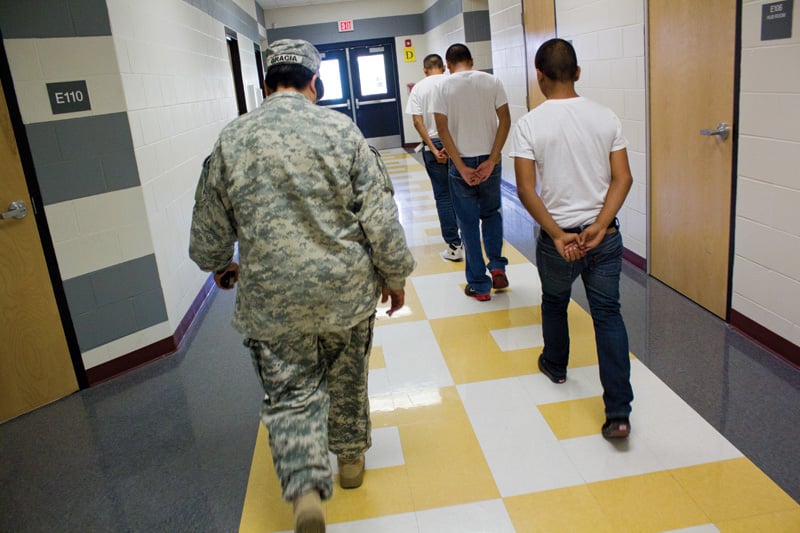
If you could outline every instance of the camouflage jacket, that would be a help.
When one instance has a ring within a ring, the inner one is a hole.
[[[400,290],[415,265],[398,218],[391,182],[378,155],[372,151],[353,122],[340,113],[314,105],[303,94],[281,91],[270,96],[258,109],[240,117],[225,127],[204,165],[195,196],[189,251],[191,259],[204,271],[222,270],[233,257],[235,244],[238,240],[240,270],[233,326],[250,338],[265,339],[291,332],[321,332],[350,327],[374,313],[381,285]]]

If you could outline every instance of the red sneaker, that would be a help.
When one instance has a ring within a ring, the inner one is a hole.
[[[501,290],[506,288],[510,285],[507,277],[505,271],[498,269],[491,271],[492,281],[492,288],[496,290]]]
[[[491,300],[491,295],[488,293],[478,293],[472,286],[468,284],[465,288],[465,294],[470,297],[474,297],[477,301],[487,301]]]

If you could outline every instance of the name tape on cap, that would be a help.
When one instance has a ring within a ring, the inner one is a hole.
[[[298,55],[292,54],[275,54],[268,59],[269,66],[272,66],[276,64],[295,63],[302,64],[302,57]]]

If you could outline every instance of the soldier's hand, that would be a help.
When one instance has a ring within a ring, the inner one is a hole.
[[[224,290],[229,290],[233,288],[239,277],[239,265],[235,262],[232,261],[225,269],[214,273],[214,279],[217,286],[218,287]]]
[[[382,292],[381,303],[385,303],[391,298],[391,303],[390,308],[387,312],[387,316],[392,316],[392,314],[400,309],[404,306],[404,289],[392,290],[387,287],[383,287]]]

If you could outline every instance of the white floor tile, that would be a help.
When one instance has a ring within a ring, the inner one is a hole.
[[[491,334],[501,351],[509,351],[543,346],[542,329],[541,325],[535,325],[531,326],[526,326],[496,330],[492,330]]]
[[[713,524],[704,524],[704,525],[667,531],[662,533],[720,533],[720,530]]]
[[[377,518],[358,521],[330,524],[326,526],[327,533],[415,533],[419,531],[417,524],[417,516],[413,513],[402,514],[385,516]]]
[[[388,381],[392,392],[443,387],[453,385],[453,380],[434,335],[427,320],[389,325],[385,325],[375,329],[376,343],[383,347],[383,351]]]
[[[740,457],[741,453],[682,399],[639,361],[632,361],[632,381],[635,397],[631,419],[632,429],[644,439],[666,468],[676,468]]]
[[[468,504],[422,511],[417,512],[417,519],[420,533],[476,533],[481,532],[502,533],[507,532],[511,533],[515,531],[510,518],[502,501],[498,499]]]
[[[530,374],[519,378],[522,385],[534,405],[586,398],[602,395],[602,387],[600,383],[597,365],[591,366],[569,369],[566,382],[562,384],[552,383],[547,377],[540,373]],[[531,364],[536,366],[536,357]]]
[[[375,396],[382,396],[391,393],[391,386],[389,382],[386,370],[383,368],[370,370],[368,377],[368,389],[370,397]]]
[[[535,267],[530,264],[510,265],[507,271],[512,284],[510,290],[494,294],[489,302],[480,302],[464,295],[461,285],[465,283],[464,272],[459,272],[413,277],[412,281],[428,318],[431,319],[449,317],[506,309],[538,305],[541,300],[540,285]]]
[[[654,472],[666,469],[663,463],[633,426],[634,430],[628,438],[615,441],[606,440],[600,434],[565,440],[561,442],[562,447],[569,456],[580,474],[587,484],[588,483]]]
[[[476,435],[499,490],[503,497],[581,484],[583,480],[568,456],[561,447],[548,425],[522,386],[518,377],[479,383],[460,385],[458,389]]]
[[[402,449],[398,428],[394,427],[386,427],[372,429],[372,446],[367,452],[365,456],[366,468],[371,469],[384,468],[404,465],[405,461]],[[329,453],[332,469],[335,475],[339,472],[335,454]]]

